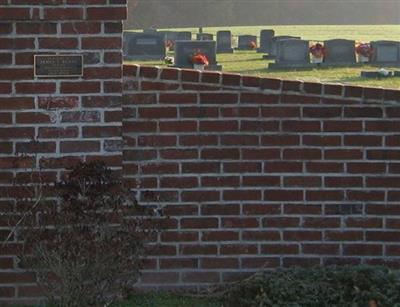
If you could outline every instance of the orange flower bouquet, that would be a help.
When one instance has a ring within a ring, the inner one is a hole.
[[[193,64],[193,68],[195,69],[204,70],[205,66],[207,66],[209,65],[209,61],[206,55],[198,51],[196,51],[191,57],[191,63]]]
[[[249,44],[250,49],[255,50],[257,47],[257,45],[255,41],[251,41]]]

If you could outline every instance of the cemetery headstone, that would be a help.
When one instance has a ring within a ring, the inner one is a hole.
[[[372,64],[386,65],[395,64],[400,64],[400,42],[394,41],[375,41],[370,43],[373,51],[373,55],[371,61]]]
[[[129,60],[157,60],[165,58],[166,54],[164,38],[163,34],[155,33],[124,32],[124,46],[123,51],[124,55],[124,59]]]
[[[193,68],[193,63],[191,62],[191,58],[194,54],[199,53],[204,54],[207,58],[209,62],[208,70],[221,70],[221,65],[218,65],[216,59],[216,42],[208,40],[209,41],[181,41],[177,40],[175,44],[175,60],[174,58],[175,67],[186,68]]]
[[[196,39],[201,41],[202,40],[214,40],[214,38],[213,34],[207,33],[197,33],[196,35]]]
[[[189,31],[179,31],[181,32],[177,32],[176,40],[192,40],[192,33]]]
[[[332,40],[328,40],[324,42],[324,46],[326,50],[326,55],[324,58],[324,63],[328,65],[352,65],[356,63],[355,46],[355,41],[351,40],[341,39],[334,39]]]
[[[277,53],[275,63],[272,63],[268,66],[271,68],[280,68],[278,67],[287,68],[305,67],[310,66],[309,45],[309,41],[296,39],[287,39],[285,40],[279,40],[277,44]]]
[[[256,43],[254,44],[257,45],[257,37],[253,35],[239,35],[238,38],[238,50],[253,50],[254,48],[253,46],[252,48],[252,43]]]
[[[218,31],[217,34],[217,53],[233,53],[232,42],[232,38],[231,31]]]
[[[257,50],[257,52],[262,53],[270,53],[272,45],[272,39],[275,35],[275,34],[274,30],[269,30],[265,29],[260,31],[260,46]]]
[[[275,58],[275,57],[277,54],[277,45],[278,41],[282,40],[291,39],[301,39],[300,37],[292,36],[274,36],[271,41],[271,46],[269,51],[270,51],[268,55],[264,56],[264,58]]]

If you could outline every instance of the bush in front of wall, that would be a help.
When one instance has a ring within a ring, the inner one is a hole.
[[[308,268],[298,268],[280,269],[276,271],[259,273],[231,287],[224,295],[224,307],[305,307],[400,307],[400,271],[378,266],[335,266]]]
[[[150,215],[139,207],[131,192],[123,186],[121,179],[101,161],[86,163],[80,163],[68,172],[63,180],[50,187],[53,201],[39,199],[38,204],[18,230],[18,235],[25,243],[25,248],[21,255],[22,264],[36,273],[39,285],[51,304],[62,307],[103,306],[121,297],[123,291],[130,288],[138,279],[141,258],[145,253],[145,242],[157,230],[152,224]]]

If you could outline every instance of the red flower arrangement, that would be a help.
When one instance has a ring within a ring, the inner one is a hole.
[[[325,57],[326,53],[326,48],[320,43],[314,43],[309,49],[309,50],[313,57],[317,58],[321,58]]]
[[[249,44],[250,49],[254,50],[255,49],[257,48],[257,45],[255,41],[251,41]]]
[[[369,43],[367,43],[361,42],[356,45],[356,53],[359,55],[363,56],[367,58],[369,58],[371,57],[373,53],[373,49],[371,47]]]
[[[201,65],[205,65],[205,66],[209,65],[209,61],[206,55],[203,54],[197,51],[191,57],[191,62],[194,64]]]

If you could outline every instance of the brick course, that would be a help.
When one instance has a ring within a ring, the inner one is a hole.
[[[149,256],[152,266],[146,267],[140,286],[165,288],[178,287],[199,289],[210,284],[235,280],[263,268],[333,264],[384,263],[396,267],[400,265],[398,239],[399,219],[394,216],[400,209],[397,203],[400,196],[398,170],[400,155],[398,125],[394,119],[400,114],[398,91],[331,84],[324,84],[244,76],[214,72],[192,72],[182,69],[162,68],[131,65],[124,67],[124,104],[123,133],[125,140],[123,164],[124,174],[133,189],[137,189],[141,203],[161,207],[169,218],[169,226],[158,238],[159,252]]]

